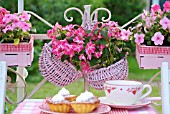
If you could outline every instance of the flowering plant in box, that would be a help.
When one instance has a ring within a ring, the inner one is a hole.
[[[166,1],[163,6],[164,8],[162,11],[160,7],[158,4],[153,5],[150,10],[148,13],[148,11],[144,11],[143,15],[142,13],[142,17],[141,21],[138,21],[137,26],[133,27],[132,29],[134,36],[134,40],[138,45],[143,44],[149,46],[160,45],[165,46],[170,45],[170,36],[169,38],[170,32],[170,1]]]
[[[30,37],[30,33],[28,33],[32,30],[30,29],[34,30],[36,29],[32,29],[32,26],[30,22],[29,22],[31,15],[27,14],[27,12],[23,11],[23,12],[18,14],[16,13],[12,14],[4,8],[0,7],[0,42],[3,43],[14,43],[14,45],[18,45],[19,43],[20,42],[29,41]]]
[[[121,30],[116,22],[111,21],[107,23],[99,23],[101,22],[96,23],[92,29],[93,30],[86,30],[80,26],[71,24],[67,26],[64,27],[57,23],[55,25],[52,29],[48,30],[47,36],[48,35],[52,40],[52,53],[54,54],[63,61],[66,60],[73,64],[76,68],[77,70],[88,71],[92,68],[97,68],[106,67],[118,61],[124,57],[128,52],[127,51],[128,49],[125,42],[129,42],[129,37],[132,33],[128,30],[123,29]]]

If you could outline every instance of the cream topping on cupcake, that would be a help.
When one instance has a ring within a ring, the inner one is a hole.
[[[80,94],[76,99],[77,102],[84,102],[91,101],[91,98],[92,100],[95,96],[94,97],[93,93],[86,91],[85,92]]]
[[[63,96],[67,96],[71,94],[70,93],[67,89],[63,88],[57,93]]]
[[[58,94],[56,94],[52,99],[52,101],[57,102],[61,102],[65,100],[65,99],[62,95]]]

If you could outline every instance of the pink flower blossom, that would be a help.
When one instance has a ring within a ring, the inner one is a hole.
[[[87,43],[85,50],[87,55],[92,54],[90,53],[94,53],[96,48],[95,47],[95,43],[94,45],[91,41]]]
[[[123,29],[121,31],[121,36],[122,34],[121,39],[126,41],[130,38],[128,37],[133,33],[129,31],[131,30],[127,30]]]
[[[162,32],[156,32],[152,38],[150,39],[155,42],[153,43],[156,45],[162,45],[163,44],[164,36],[160,33]]]
[[[99,49],[102,53],[102,51],[106,46],[102,44],[99,45]]]
[[[53,55],[54,54],[59,58],[61,58],[64,53],[65,49],[64,51],[66,45],[64,45],[68,43],[67,42],[66,40],[55,41],[57,40],[51,40],[53,41],[52,50]]]
[[[155,4],[151,6],[151,11],[153,12],[157,12],[161,10],[160,7],[160,5],[156,4]]]
[[[6,26],[5,29],[2,30],[5,34],[8,30],[13,31],[14,29],[10,24]]]
[[[92,59],[92,54],[90,54],[92,53],[88,54],[87,59],[90,60]]]
[[[102,54],[102,52],[95,52],[94,55],[96,58],[100,58]]]
[[[55,30],[54,32],[54,29],[51,29],[47,31],[47,35],[48,37],[54,39],[52,38],[56,38],[56,36],[54,34]]]
[[[64,30],[72,31],[74,27],[71,23],[70,25],[66,25],[68,26],[63,27],[63,31]]]
[[[170,20],[166,17],[164,17],[164,18],[160,20],[160,25],[161,23],[162,27],[164,30],[168,28],[170,29]]]
[[[8,23],[13,19],[14,15],[12,14],[6,14],[3,19],[2,21],[7,24]]]
[[[84,54],[82,54],[79,56],[79,60],[83,60],[86,61],[86,56],[85,58]]]
[[[78,36],[83,37],[85,36],[85,30],[82,28],[77,28],[79,29],[75,30],[75,34]]]
[[[3,18],[5,15],[11,13],[4,8],[0,7],[0,24],[3,24],[3,25],[0,26],[3,26],[4,25],[4,23],[2,20],[3,20]],[[4,28],[4,27],[0,27],[0,28]]]
[[[100,34],[102,33],[99,33],[98,38],[99,39],[103,38],[104,37]]]
[[[31,16],[30,14],[29,14],[25,11],[23,11],[19,16],[20,20],[23,21],[29,21]]]
[[[142,15],[142,19],[145,19],[148,13],[147,10],[144,10]]]
[[[90,70],[90,66],[88,62],[82,61],[80,64],[82,71],[82,72],[86,73]]]
[[[79,37],[81,36],[77,36],[72,40],[75,42],[79,44],[84,44],[84,40],[83,42],[84,38]]]
[[[164,11],[167,12],[170,10],[170,1],[166,1],[163,6],[164,7]]]
[[[144,39],[145,35],[144,34],[140,34],[136,33],[135,35],[134,33],[135,41],[138,45],[139,45],[144,42]]]
[[[153,16],[151,17],[146,17],[145,22],[146,20],[146,27],[149,28],[155,23],[155,19],[157,19]]]
[[[85,47],[81,44],[72,44],[73,48],[73,50],[79,53],[81,51],[83,51],[81,50]]]
[[[24,32],[29,31],[30,31],[31,25],[30,23],[22,22],[20,22],[20,27]]]
[[[53,28],[55,30],[60,29],[61,31],[62,27],[58,22],[57,22]]]

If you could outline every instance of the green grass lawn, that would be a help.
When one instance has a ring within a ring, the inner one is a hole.
[[[148,82],[153,75],[159,71],[160,70],[147,70],[139,69],[135,58],[134,57],[130,57],[128,58],[129,68],[129,77],[127,77],[131,80],[136,80]],[[62,87],[58,87],[48,82],[42,86],[42,88],[31,98],[36,99],[42,99],[50,96],[54,96],[61,88]],[[69,93],[73,94],[78,95],[82,92],[83,92],[83,83],[84,83],[83,79],[80,79],[75,82],[65,87],[71,92]],[[105,95],[104,92],[105,91],[100,91],[93,89],[95,88],[90,88],[91,92],[93,92],[96,96],[100,97]],[[33,88],[39,83],[37,82],[30,82],[28,79],[28,93],[30,93]],[[5,114],[10,114],[10,113],[16,106],[15,104],[14,106],[7,103],[6,102],[6,106],[7,112],[6,110]],[[153,89],[152,94],[149,96],[160,96],[158,87],[154,86]],[[15,100],[16,99],[16,95],[12,94],[8,90],[7,94],[9,97]],[[156,108],[161,114],[161,107],[159,106],[158,106],[154,108]],[[156,81],[160,81],[160,75],[156,80]],[[33,75],[32,78],[34,78]]]

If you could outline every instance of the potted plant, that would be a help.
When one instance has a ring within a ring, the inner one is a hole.
[[[23,12],[18,14],[16,13],[12,14],[4,8],[0,7],[0,60],[8,61],[7,62],[8,66],[30,66],[33,59],[33,39],[30,34],[29,32],[31,31],[32,27],[31,23],[29,22],[31,15],[27,14],[27,12],[23,11]]]
[[[161,67],[162,62],[164,62],[166,61],[170,63],[170,58],[169,60],[170,54],[170,30],[170,1],[166,1],[163,6],[164,9],[162,11],[158,4],[153,5],[150,10],[148,13],[148,11],[144,11],[144,12],[142,15],[142,19],[138,21],[136,26],[132,28],[131,29],[133,33],[133,39],[136,44],[136,57],[140,68],[149,69],[156,69]]]
[[[62,62],[67,61],[73,65],[76,69],[81,71],[86,80],[88,81],[90,85],[96,89],[103,89],[103,84],[106,80],[115,79],[124,79],[127,77],[128,73],[128,69],[127,65],[126,56],[128,53],[128,49],[125,43],[129,41],[129,38],[132,33],[128,30],[122,29],[122,31],[117,23],[118,22],[110,21],[106,23],[103,23],[97,22],[93,27],[91,30],[87,30],[80,26],[71,24],[64,27],[57,23],[55,25],[52,29],[48,30],[47,36],[48,35],[52,40],[52,54],[56,56],[56,58],[60,58]]]

